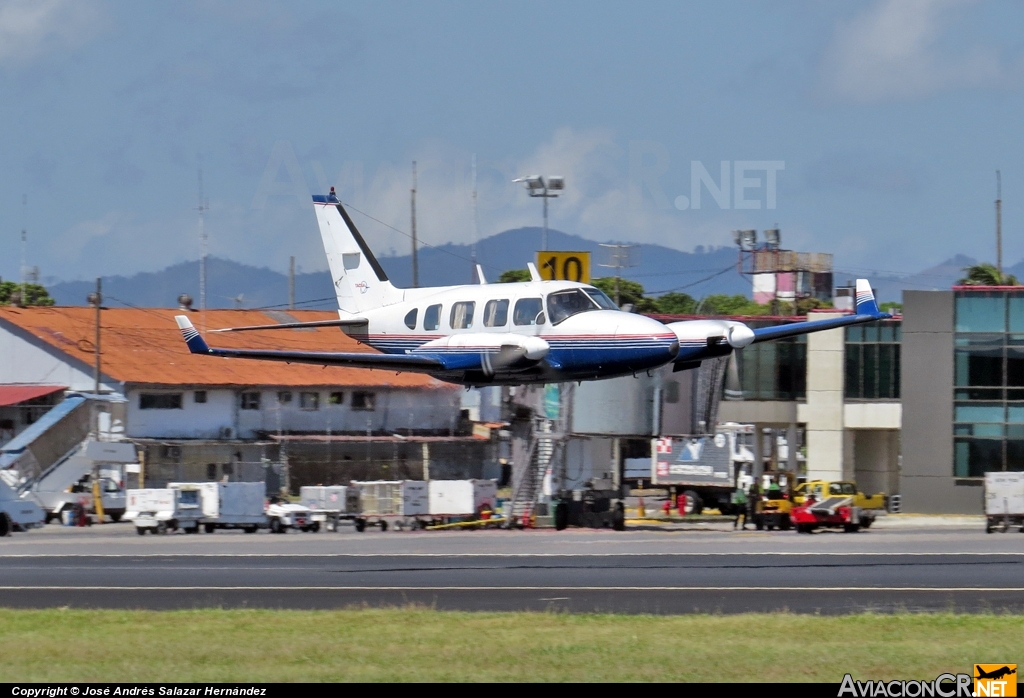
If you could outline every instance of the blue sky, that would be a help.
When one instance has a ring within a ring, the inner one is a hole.
[[[731,229],[781,227],[785,247],[835,253],[838,270],[916,271],[959,252],[994,259],[994,170],[1003,172],[1005,258],[1012,264],[1024,256],[1024,143],[1019,134],[1024,96],[1024,4],[1008,1],[900,0],[830,3],[796,0],[701,3],[449,2],[226,2],[134,3],[99,0],[0,0],[0,277],[19,276],[21,228],[28,229],[28,264],[39,266],[44,278],[74,279],[151,270],[197,256],[197,167],[201,156],[209,207],[207,226],[212,254],[284,271],[292,254],[305,271],[326,267],[308,196],[334,183],[345,201],[389,225],[408,231],[410,162],[420,163],[419,231],[426,243],[472,240],[471,161],[479,159],[479,234],[540,223],[540,206],[509,180],[528,173],[564,174],[568,191],[551,206],[551,226],[593,239],[656,242],[680,249],[731,244]],[[406,253],[408,238],[358,214],[354,216],[377,251]],[[701,194],[701,208],[693,206],[694,181]]]

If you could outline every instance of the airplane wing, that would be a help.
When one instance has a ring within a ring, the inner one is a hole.
[[[289,363],[306,363],[318,365],[334,365],[363,368],[430,373],[446,369],[445,364],[436,358],[427,356],[395,355],[372,353],[346,352],[310,352],[275,350],[227,349],[210,348],[186,316],[176,316],[176,321],[180,330],[191,353],[224,357],[281,361]]]
[[[891,314],[880,312],[868,281],[864,279],[858,279],[856,283],[856,313],[853,315],[824,320],[810,321],[753,329],[754,337],[752,343],[763,342],[780,338],[804,334],[851,325],[866,323],[891,318]]]

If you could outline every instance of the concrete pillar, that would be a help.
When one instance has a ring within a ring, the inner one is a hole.
[[[787,458],[786,469],[789,474],[797,475],[798,465],[797,455],[798,451],[797,436],[798,435],[797,426],[794,422],[787,425],[786,441],[787,439]]]
[[[844,426],[844,328],[838,328],[807,335],[807,382],[805,415],[807,455],[807,479],[852,479],[852,457],[847,460]],[[842,317],[842,313],[813,313],[814,320]]]
[[[760,479],[764,471],[763,462],[764,464],[764,425],[761,423],[755,423],[754,428],[752,450],[754,461],[752,467],[751,475],[760,488]]]

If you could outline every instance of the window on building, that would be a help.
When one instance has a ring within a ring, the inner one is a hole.
[[[344,392],[337,391],[339,392],[330,392],[328,403],[332,405],[339,405],[343,404],[344,398]]]
[[[678,381],[667,381],[664,385],[664,402],[671,404],[676,404],[679,400],[679,385]]]
[[[524,298],[516,301],[513,314],[513,324],[523,326],[537,324],[543,324],[543,318],[538,317],[541,313],[543,309],[541,298]]]
[[[142,393],[140,396],[140,409],[182,409],[183,397],[182,393]]]
[[[162,460],[176,462],[180,461],[181,455],[181,450],[180,446],[168,445],[162,445],[160,451],[160,456]]]
[[[260,393],[255,391],[248,391],[240,394],[240,409],[245,410],[260,410]]]
[[[221,464],[221,471],[223,475],[229,476],[234,474],[233,463],[230,462]]]
[[[418,309],[414,308],[407,313],[404,319],[405,325],[410,329],[416,329],[417,317]]]
[[[424,314],[423,329],[426,331],[433,331],[438,329],[440,322],[441,304],[438,304],[427,307]]]
[[[475,306],[475,302],[458,302],[453,304],[450,314],[450,327],[453,329],[463,329],[470,328],[472,325]]]
[[[203,390],[194,391],[194,402],[198,404],[203,404],[207,403],[207,391]]]
[[[206,466],[206,480],[213,481],[217,479],[217,465],[213,463],[208,463]]]
[[[278,403],[282,404],[286,404],[291,403],[292,399],[292,391],[279,391],[277,394]]]
[[[352,393],[351,404],[352,410],[365,411],[371,411],[375,409],[375,393],[364,391],[356,391]]]
[[[743,400],[795,400],[804,399],[806,395],[806,335],[750,345],[734,355],[739,376]],[[726,376],[726,390],[730,390],[730,377]],[[753,326],[770,324],[751,322]]]
[[[489,327],[503,327],[507,324],[509,303],[506,298],[501,300],[492,300],[487,302],[484,311],[484,326]]]
[[[900,398],[900,359],[901,321],[887,321],[846,328],[844,390],[846,399],[859,400],[895,400]]]
[[[319,409],[319,393],[315,392],[301,392],[299,396],[300,409],[305,410],[314,411]]]
[[[981,477],[988,471],[1024,470],[1024,293],[1009,291],[958,291],[955,298],[954,377],[954,475],[958,477]]]

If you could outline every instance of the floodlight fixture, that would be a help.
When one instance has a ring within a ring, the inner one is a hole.
[[[754,249],[757,244],[757,230],[745,230],[741,231],[743,246],[750,249]]]
[[[565,184],[565,178],[562,176],[549,176],[548,181],[548,190],[555,190],[559,191],[564,190]]]
[[[778,249],[780,245],[780,231],[777,227],[772,229],[768,229],[764,231],[765,241],[769,248],[774,249]]]
[[[548,211],[547,199],[559,197],[558,192],[565,190],[565,178],[561,176],[549,176],[546,181],[542,175],[530,175],[525,177],[517,178],[512,182],[523,183],[530,197],[543,199],[544,224],[542,242],[542,249],[547,251]]]
[[[742,249],[743,246],[742,231],[738,230],[734,230],[733,233],[734,244]]]

